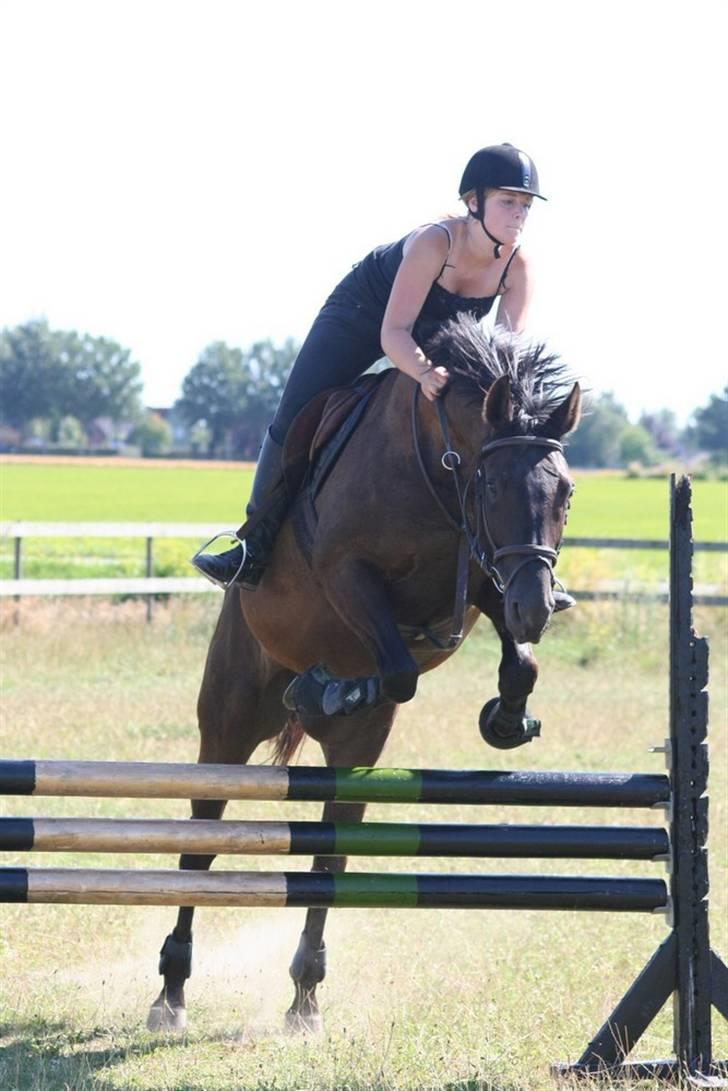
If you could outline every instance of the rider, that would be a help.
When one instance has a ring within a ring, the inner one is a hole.
[[[458,190],[467,214],[419,227],[399,241],[374,249],[341,281],[324,304],[298,354],[274,418],[263,441],[247,511],[249,518],[266,504],[266,511],[248,534],[231,549],[219,554],[200,552],[192,559],[196,569],[223,588],[236,581],[252,591],[261,579],[289,504],[282,473],[282,448],[289,427],[299,410],[318,392],[350,383],[386,353],[395,366],[421,384],[424,396],[431,402],[441,394],[450,376],[444,367],[433,367],[421,347],[435,330],[462,311],[483,319],[498,298],[497,323],[519,333],[524,328],[531,294],[531,276],[528,263],[520,248],[521,235],[534,197],[542,198],[536,166],[527,154],[507,143],[480,149],[469,159]]]

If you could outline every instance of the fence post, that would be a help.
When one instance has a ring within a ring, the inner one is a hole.
[[[14,538],[14,579],[20,580],[22,576],[22,539],[19,535]],[[21,596],[14,596],[15,607],[14,616],[14,624],[18,626],[20,618],[20,602]]]
[[[146,538],[146,577],[151,578],[153,574],[153,538],[150,536]],[[152,621],[153,605],[153,596],[147,592],[146,599],[146,620],[148,624]]]

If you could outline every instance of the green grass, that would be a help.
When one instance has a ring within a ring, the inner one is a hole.
[[[173,908],[3,906],[0,961],[6,988],[0,991],[0,1087],[5,1091],[427,1091],[553,1091],[547,1064],[577,1056],[666,934],[660,915],[340,910],[328,915],[329,972],[320,993],[328,1033],[316,1042],[283,1036],[280,1028],[292,992],[287,970],[305,915],[299,910],[199,910],[196,917],[194,974],[189,984],[190,1030],[181,1039],[154,1039],[144,1029],[145,1010],[158,989],[157,952],[175,917]],[[5,711],[0,726],[0,752],[5,756],[164,761],[195,760],[197,743],[193,704],[218,603],[178,599],[156,611],[152,625],[145,625],[143,603],[66,602],[25,604],[17,629],[7,607],[2,634]],[[543,737],[521,752],[495,752],[484,747],[476,731],[479,708],[494,691],[499,652],[487,626],[481,626],[452,661],[423,678],[416,701],[402,709],[382,764],[408,766],[661,771],[663,759],[646,751],[665,736],[668,710],[666,610],[658,606],[594,604],[558,618],[537,653],[542,667],[532,709],[544,719]],[[697,613],[697,629],[711,638],[711,933],[714,948],[728,956],[728,741],[723,729],[728,708],[726,611]],[[622,812],[456,807],[379,806],[370,807],[371,820],[661,823],[661,812]],[[179,801],[52,799],[1,800],[3,814],[184,817],[187,805]],[[663,875],[654,865],[602,862],[427,860],[422,869]],[[319,804],[239,803],[230,806],[229,818],[318,818]],[[37,856],[35,866],[173,866],[168,857]],[[671,1055],[670,1011],[652,1025],[636,1053],[641,1059]],[[306,869],[307,858],[218,860],[217,867]],[[417,870],[413,860],[359,859],[351,869]],[[728,1056],[728,1027],[714,1016],[714,1055]],[[318,764],[320,751],[309,741],[299,760]],[[6,854],[4,864],[28,864],[28,856]],[[252,760],[268,759],[264,748]]]
[[[83,521],[220,521],[225,527],[241,517],[252,479],[252,471],[246,467],[228,469],[142,466],[138,467],[86,466],[81,462],[77,466],[0,464],[0,519],[5,520]],[[668,485],[664,480],[627,479],[621,476],[575,473],[577,489],[569,519],[569,533],[575,536],[596,536],[666,538]],[[728,484],[716,481],[694,482],[695,537],[704,540],[724,540],[728,531]]]
[[[230,469],[144,466],[137,467],[0,464],[0,520],[214,522],[227,529],[241,522],[252,479],[252,470],[243,466]],[[633,480],[618,476],[576,473],[577,488],[568,523],[570,536],[667,538],[668,483],[661,480]],[[74,539],[26,540],[23,549],[23,573],[28,578],[143,576],[146,549],[142,540]],[[640,581],[664,580],[667,575],[667,553],[570,550],[566,547],[559,563],[559,575],[577,588],[591,588],[602,580],[619,579],[625,587]],[[695,539],[723,541],[728,537],[728,486],[725,482],[699,481],[694,483]],[[199,541],[159,540],[154,547],[154,572],[158,576],[191,574],[188,559]],[[728,567],[725,555],[699,554],[696,558],[696,581],[727,591]],[[0,579],[12,576],[12,542],[0,542]]]

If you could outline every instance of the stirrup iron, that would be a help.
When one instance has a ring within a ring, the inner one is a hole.
[[[190,562],[201,575],[214,585],[226,590],[237,581],[245,565],[248,555],[247,546],[245,540],[239,537],[237,531],[230,530],[217,533],[208,541],[198,549],[190,559]],[[242,547],[242,559],[233,577],[227,582],[217,579],[198,567],[196,562],[198,557],[207,552],[208,548],[221,538],[231,539],[235,544]]]

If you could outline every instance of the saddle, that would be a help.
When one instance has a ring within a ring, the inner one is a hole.
[[[364,416],[372,396],[387,379],[391,379],[394,368],[375,374],[365,374],[350,386],[330,389],[315,396],[296,416],[289,429],[285,440],[283,456],[283,470],[288,496],[295,501],[293,512],[294,529],[301,549],[309,561],[318,517],[315,505],[316,498],[351,437]]]

